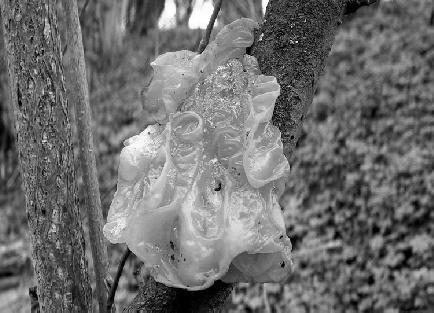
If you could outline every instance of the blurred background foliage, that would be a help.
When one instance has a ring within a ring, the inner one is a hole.
[[[307,119],[296,152],[291,161],[292,168],[286,191],[281,200],[288,232],[293,244],[295,273],[286,284],[238,284],[233,293],[228,312],[388,312],[434,312],[434,36],[433,3],[429,0],[390,0],[362,10],[346,19],[340,29]],[[152,75],[149,62],[162,52],[186,49],[195,51],[204,30],[189,28],[189,20],[200,0],[171,0],[175,10],[170,23],[173,27],[160,27],[162,14],[170,1],[150,0],[79,0],[81,18],[94,123],[94,135],[103,208],[106,214],[116,188],[118,157],[124,140],[146,127],[141,111],[142,91]],[[4,47],[1,39],[0,49],[0,312],[28,312],[29,304],[27,288],[33,284],[24,201],[15,148],[10,105],[8,101],[6,67],[4,61]],[[224,1],[216,29],[239,17],[249,17],[261,21],[263,1],[245,0],[241,1]],[[140,262],[131,256],[122,276],[116,299],[120,306],[130,300],[142,278],[139,274]],[[109,245],[111,269],[114,273],[124,247]],[[65,38],[63,11],[59,2],[59,25],[61,38]]]

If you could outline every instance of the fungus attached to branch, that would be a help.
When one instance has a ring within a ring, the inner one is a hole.
[[[285,226],[278,200],[283,190],[285,180],[289,172],[289,164],[284,155],[279,131],[271,122],[275,101],[281,91],[275,77],[261,75],[256,59],[244,53],[253,42],[253,32],[258,24],[248,19],[240,19],[223,28],[212,43],[200,54],[189,51],[170,52],[160,56],[151,64],[154,69],[154,77],[148,89],[145,101],[146,115],[162,124],[150,126],[141,133],[127,140],[120,156],[118,188],[110,208],[104,234],[113,243],[125,242],[131,251],[144,261],[155,280],[169,286],[193,290],[207,289],[218,279],[228,282],[276,282],[285,280],[291,271],[290,241],[285,232]]]

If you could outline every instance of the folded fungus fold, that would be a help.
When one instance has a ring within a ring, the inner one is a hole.
[[[201,55],[187,50],[162,54],[153,62],[154,76],[148,88],[145,100],[145,114],[160,122],[149,126],[141,133],[127,140],[120,156],[117,188],[104,228],[104,234],[113,243],[124,243],[145,263],[154,279],[169,286],[193,290],[207,289],[218,279],[228,282],[283,282],[292,270],[290,240],[287,236],[279,202],[290,167],[284,155],[279,131],[271,122],[275,101],[281,91],[275,77],[262,75],[255,58],[246,54],[246,47],[252,46],[254,29],[258,25],[250,19],[240,19],[223,28]]]

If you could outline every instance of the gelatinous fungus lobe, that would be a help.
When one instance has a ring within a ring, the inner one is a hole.
[[[286,235],[284,222],[278,200],[283,190],[284,182],[289,172],[289,165],[284,155],[279,131],[271,122],[275,101],[281,91],[275,77],[262,75],[255,58],[245,54],[246,48],[252,45],[255,22],[248,19],[240,19],[223,28],[201,55],[187,50],[162,54],[153,62],[154,76],[148,88],[145,103],[146,115],[160,123],[148,127],[141,133],[127,140],[120,156],[117,190],[110,208],[103,234],[113,243],[124,242],[146,265],[155,279],[169,286],[197,290],[208,288],[218,279],[228,282],[277,282],[285,280],[291,271],[290,240]]]

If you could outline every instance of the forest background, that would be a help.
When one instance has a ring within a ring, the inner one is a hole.
[[[231,298],[229,312],[432,312],[434,307],[434,29],[432,13],[433,3],[429,0],[384,0],[376,7],[364,8],[345,20],[339,31],[312,106],[304,124],[303,132],[291,162],[292,168],[286,191],[281,201],[295,256],[295,273],[286,284],[237,284]],[[177,0],[169,4],[159,0],[99,1],[79,1],[93,117],[98,170],[104,216],[107,212],[116,187],[118,157],[124,140],[142,130],[147,122],[141,114],[142,91],[149,79],[151,71],[149,62],[163,52],[185,49],[195,50],[202,35],[203,30],[188,28],[189,15],[194,14],[194,0]],[[0,46],[0,312],[29,312],[28,288],[34,285],[28,239],[24,197],[21,187],[8,94],[4,47]],[[254,0],[224,2],[215,30],[239,17],[262,18],[262,2]],[[116,303],[120,308],[133,297],[142,278],[137,271],[141,263],[133,255],[127,262],[116,296]],[[109,245],[111,272],[115,272],[124,247]],[[165,5],[175,5],[174,15],[167,25],[160,24]],[[58,13],[63,43],[65,36],[62,20],[63,11],[59,1]]]

